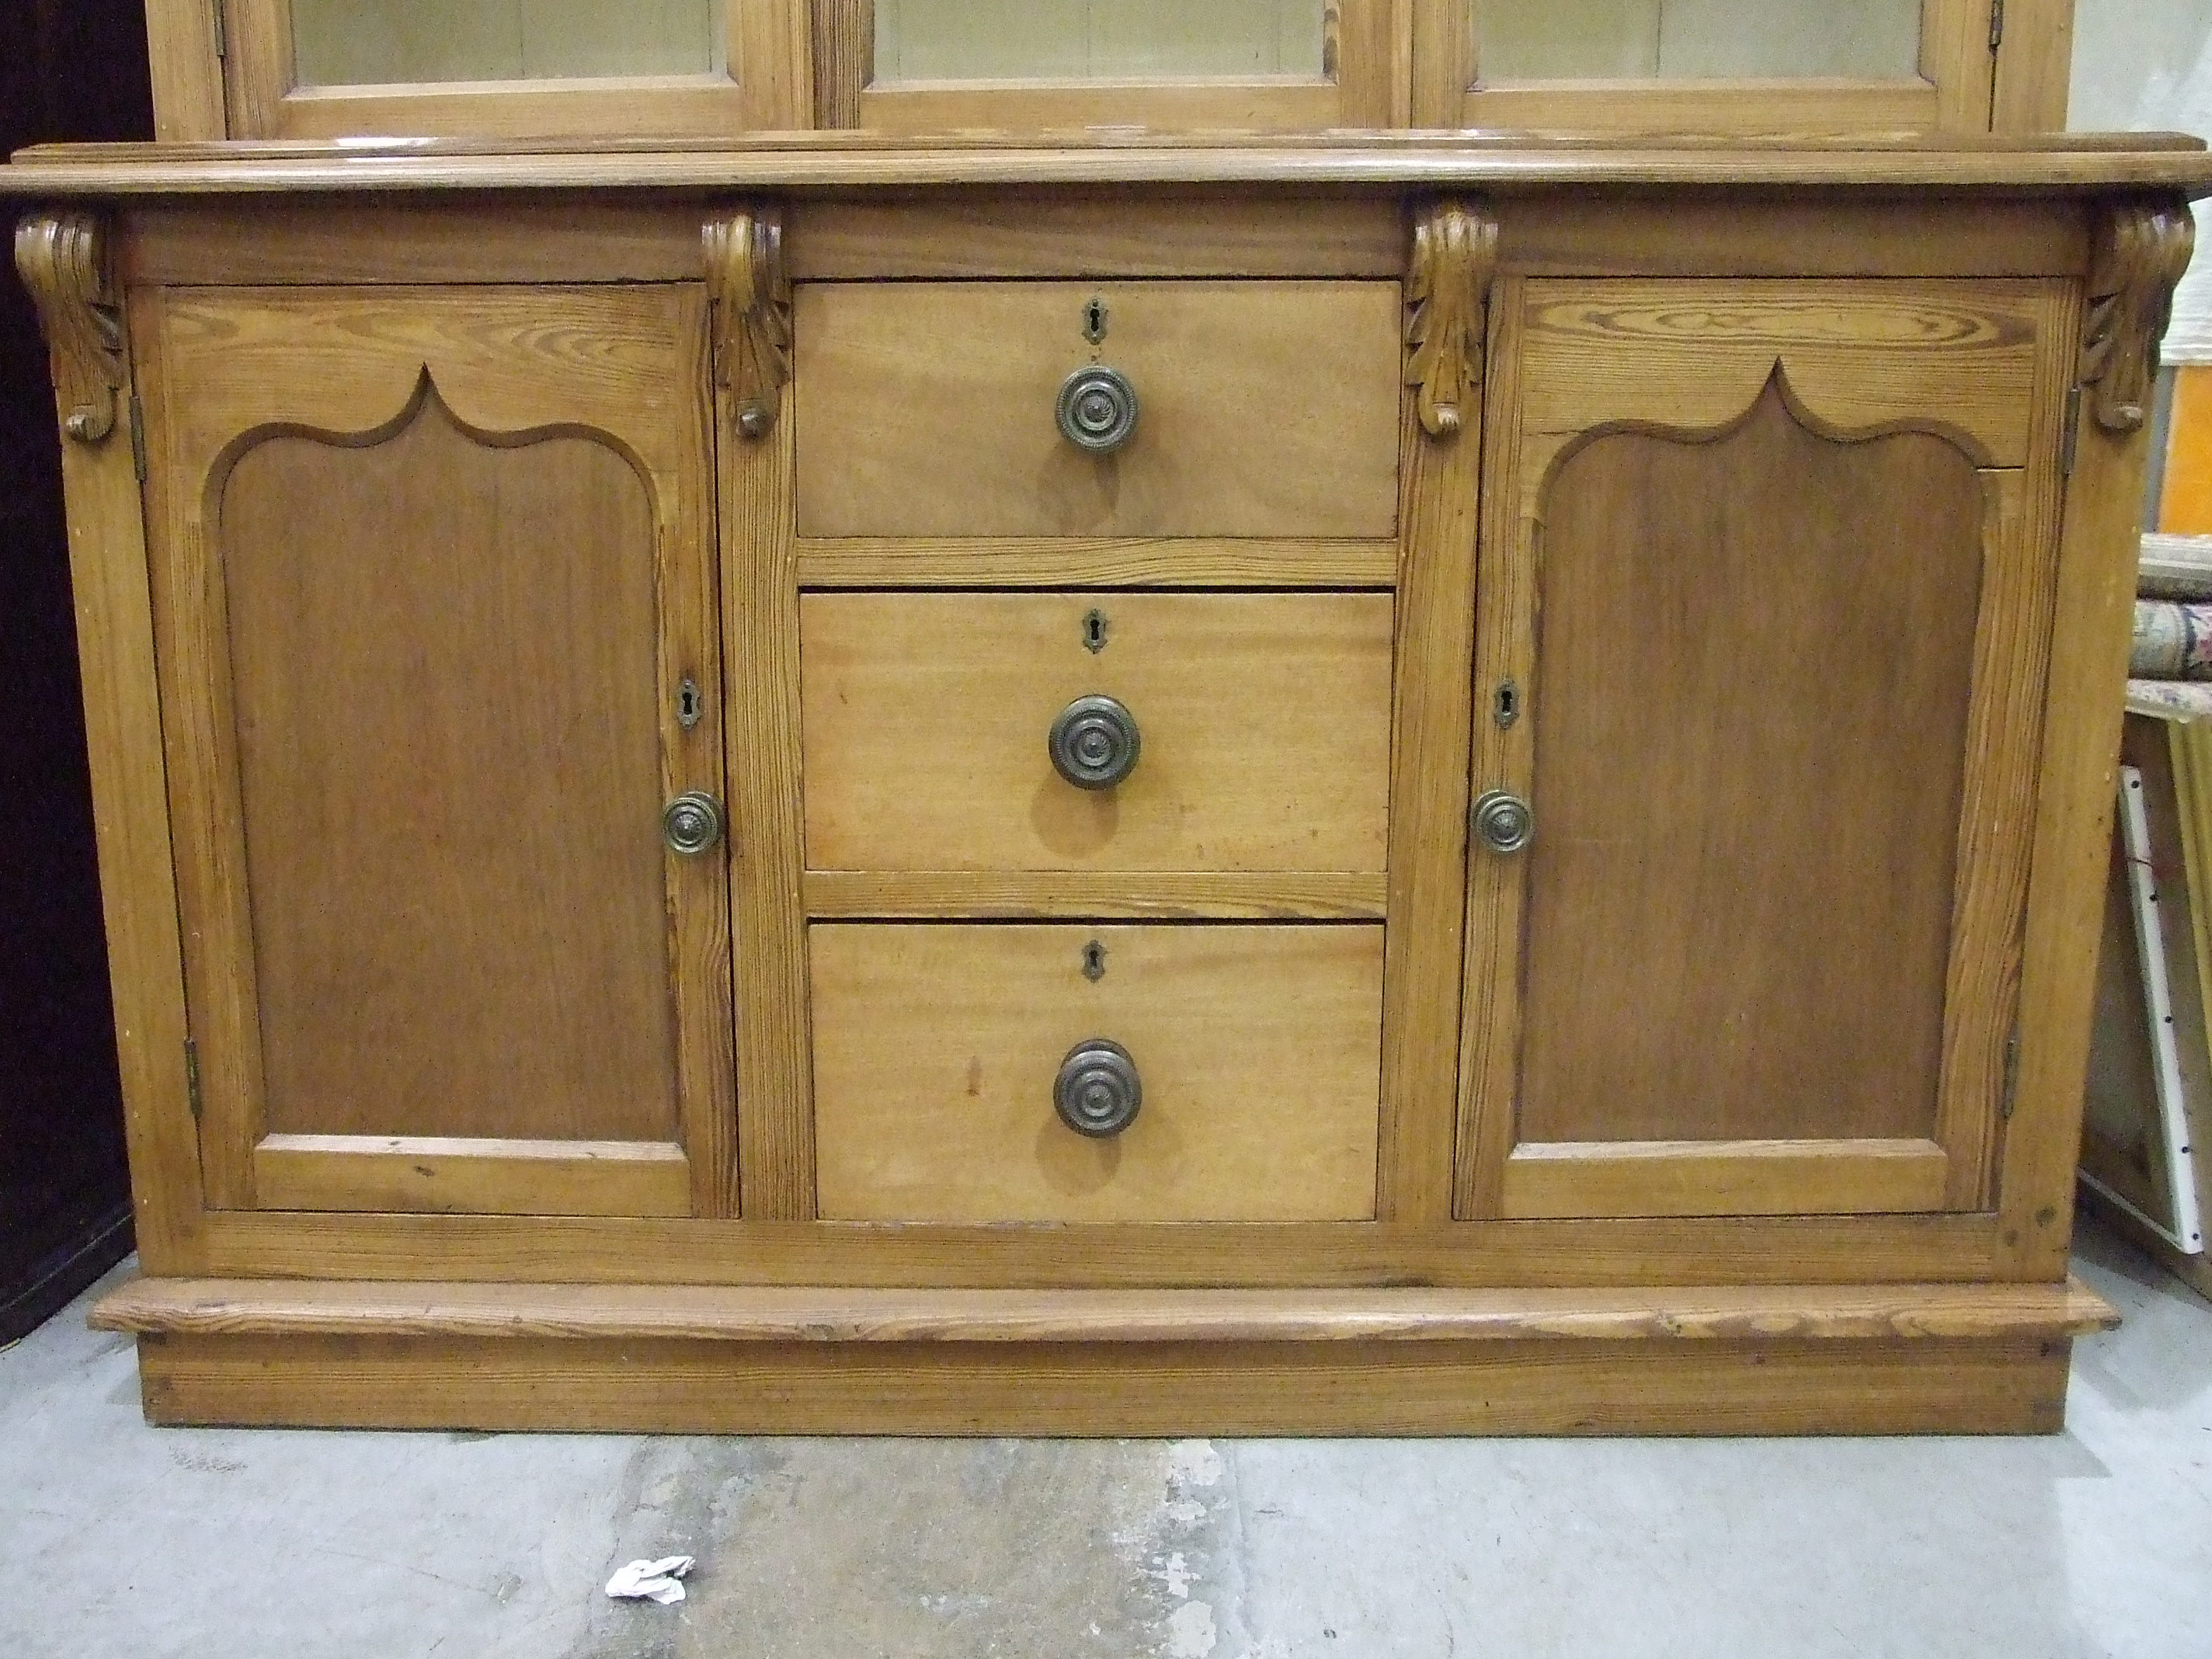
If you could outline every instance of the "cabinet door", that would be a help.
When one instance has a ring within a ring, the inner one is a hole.
[[[687,791],[723,796],[702,291],[690,286],[566,289],[167,290],[133,305],[152,447],[149,502],[165,722],[207,1191],[215,1207],[727,1214],[733,1203],[726,843],[682,856],[663,844],[663,806]]]
[[[2046,42],[2053,24],[2032,0],[2020,0],[2016,46],[2008,52],[1992,21],[1992,0],[1416,0],[1414,119],[1417,125],[1696,132],[1863,133],[1877,131],[1989,131],[1994,82],[2051,75]],[[2064,66],[2062,52],[2051,88],[2005,88],[2003,127],[2063,126]]]
[[[224,25],[219,66],[228,137],[312,138],[389,133],[512,137],[708,135],[744,128],[787,129],[805,125],[805,21],[784,0],[222,0],[214,9]],[[204,39],[208,0],[149,0],[154,23],[185,53]],[[168,67],[173,85],[189,72]]]
[[[1929,1212],[1985,1206],[2013,1030],[2057,543],[2059,431],[2075,302],[2062,283],[1507,281],[1491,403],[1478,612],[1476,789],[1519,798],[1534,828],[1522,849],[1473,849],[1458,1209],[1469,1217]]]

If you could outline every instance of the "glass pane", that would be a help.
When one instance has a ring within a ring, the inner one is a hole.
[[[304,86],[720,73],[725,68],[723,0],[291,0],[297,81]]]
[[[1917,75],[1922,0],[1475,0],[1480,82],[1597,78],[1675,80],[1815,77],[1904,79]]]
[[[877,0],[874,80],[878,83],[903,81],[1039,79],[1168,79],[1283,76],[1319,80],[1324,74],[1324,0]]]

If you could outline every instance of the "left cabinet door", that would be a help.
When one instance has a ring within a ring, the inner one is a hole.
[[[562,289],[170,289],[134,297],[132,320],[149,441],[149,537],[205,1190],[211,1207],[594,1214],[732,1214],[736,1200],[726,835],[682,852],[663,815],[682,796],[724,799],[704,290],[674,284]]]

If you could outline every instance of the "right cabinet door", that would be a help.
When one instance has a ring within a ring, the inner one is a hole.
[[[2057,553],[2063,424],[2078,301],[2063,282],[1525,280],[1506,276],[1496,291],[1478,617],[1476,732],[1457,1212],[1478,1218],[1886,1212],[1986,1207],[2008,1080]]]

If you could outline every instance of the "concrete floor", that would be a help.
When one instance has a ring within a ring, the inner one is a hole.
[[[9,1659],[678,1659],[681,1656],[927,1659],[1364,1659],[1365,1656],[1905,1659],[2204,1659],[2212,1655],[2212,1309],[2088,1223],[2079,1270],[2127,1316],[2123,1330],[2077,1346],[2068,1433],[2042,1439],[1878,1441],[1054,1442],[663,1438],[153,1430],[142,1425],[129,1342],[84,1329],[81,1304],[0,1358],[0,1646]],[[677,1607],[608,1601],[600,1587],[625,1559],[695,1553],[691,1599]]]

